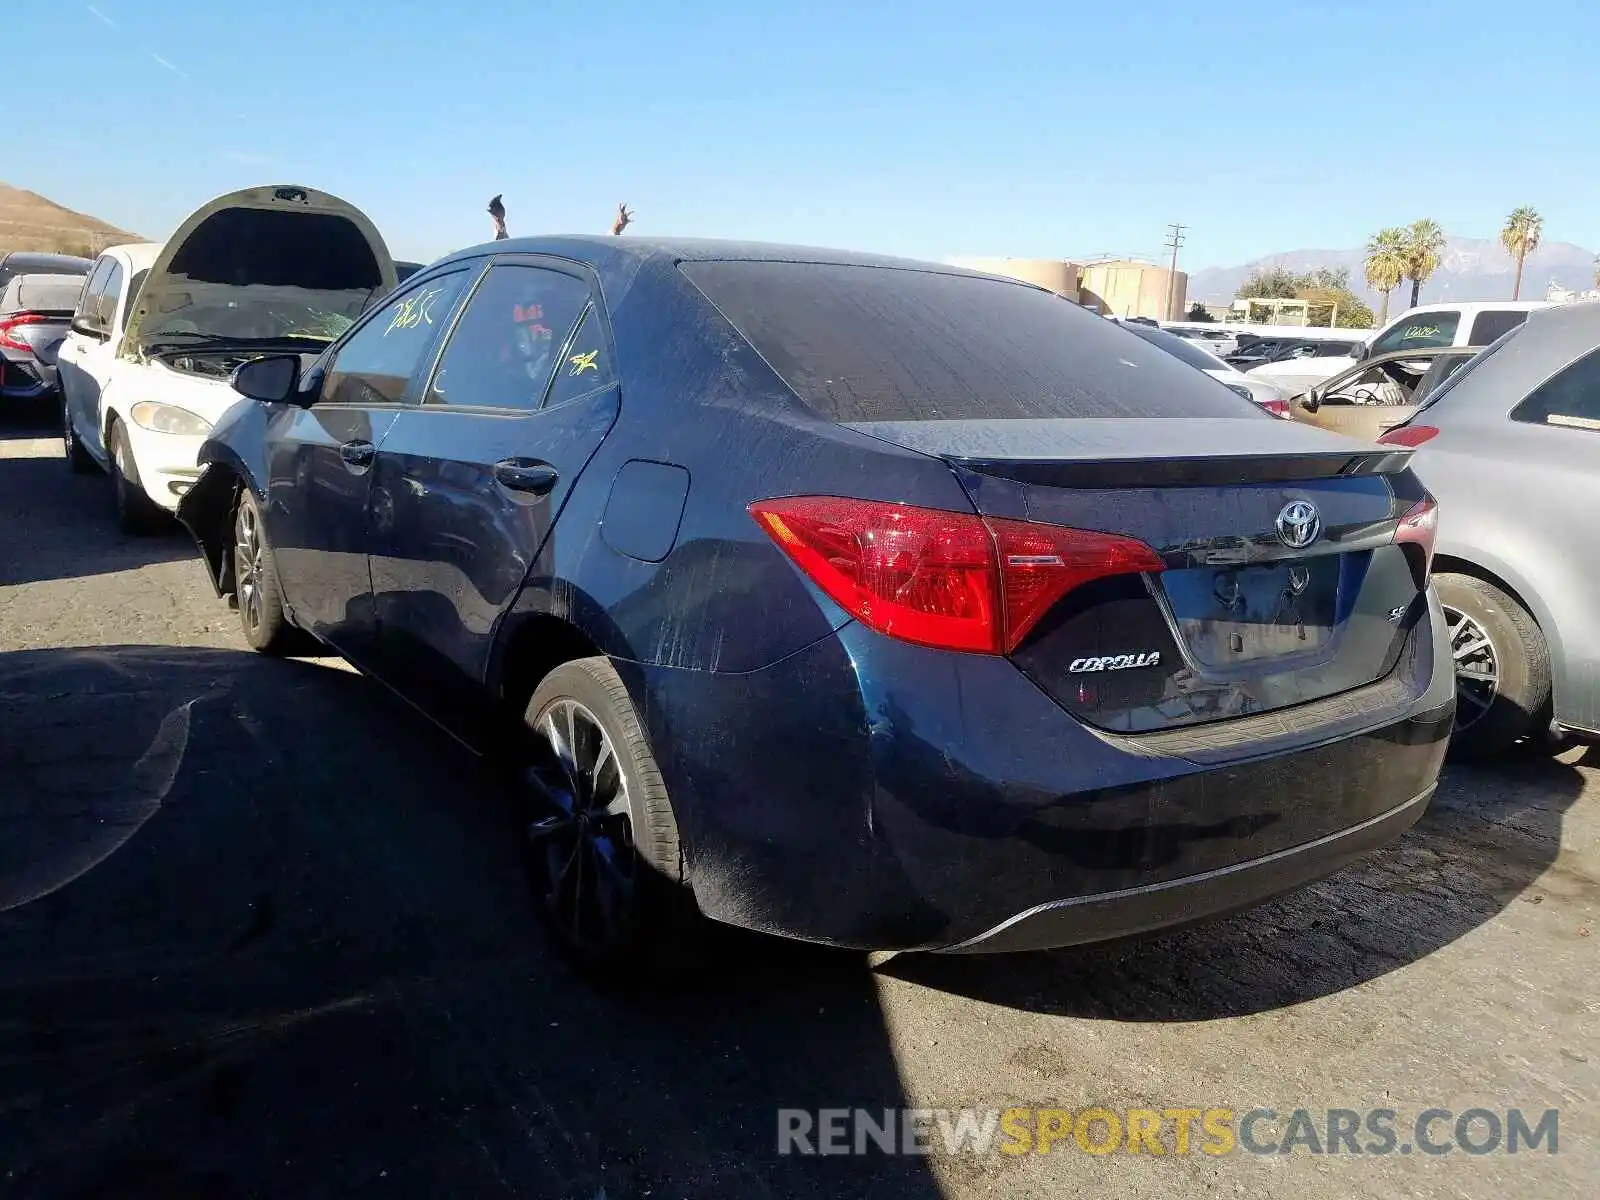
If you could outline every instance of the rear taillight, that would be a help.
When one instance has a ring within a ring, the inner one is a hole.
[[[1260,407],[1266,411],[1281,418],[1292,419],[1287,401],[1282,399],[1271,399],[1260,402]]]
[[[1421,425],[1405,425],[1392,428],[1377,438],[1379,444],[1407,447],[1416,447],[1428,441],[1437,435],[1439,431],[1436,427]]]
[[[5,318],[0,318],[0,347],[27,352],[31,352],[33,347],[14,336],[14,331],[22,326],[42,324],[47,322],[50,318],[34,313],[17,313]]]
[[[1014,649],[1044,613],[1072,589],[1104,576],[1163,569],[1161,559],[1148,545],[1122,536],[891,503],[831,497],[789,497],[758,502],[749,507],[751,515],[809,578],[862,624],[896,639],[946,649],[1003,655]]]
[[[1398,545],[1417,545],[1421,550],[1423,561],[1423,571],[1422,578],[1425,583],[1431,572],[1431,563],[1435,547],[1438,523],[1438,504],[1432,496],[1426,496],[1409,509],[1401,518],[1394,535],[1394,542]]]

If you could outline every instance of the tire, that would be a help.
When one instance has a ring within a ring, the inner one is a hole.
[[[1452,651],[1456,655],[1457,715],[1450,756],[1462,760],[1486,759],[1503,753],[1521,739],[1542,736],[1549,719],[1552,690],[1552,674],[1547,643],[1533,618],[1518,602],[1493,584],[1470,575],[1445,573],[1434,576],[1435,587],[1449,623]],[[1493,683],[1483,677],[1486,670],[1493,672]],[[1480,647],[1463,656],[1464,648]]]
[[[605,657],[572,660],[554,669],[537,687],[523,714],[532,764],[522,773],[518,794],[519,832],[528,879],[542,917],[566,955],[591,974],[622,982],[671,979],[702,960],[707,929],[685,877],[682,849],[670,799],[624,684]],[[605,760],[594,729],[602,733],[619,772],[587,772],[588,760]],[[569,739],[575,748],[563,753],[559,744]]]
[[[234,585],[243,634],[251,648],[262,654],[279,657],[304,656],[325,653],[318,642],[290,621],[283,602],[274,556],[255,497],[247,487],[242,489],[232,522],[232,552],[234,556]]]
[[[63,393],[62,402],[62,433],[65,456],[70,472],[76,475],[85,475],[98,472],[100,468],[98,464],[83,446],[79,439],[73,425],[67,401]]]
[[[170,524],[170,516],[148,496],[139,480],[137,465],[133,457],[127,433],[120,421],[113,421],[107,439],[118,529],[124,534],[139,536],[160,532]]]

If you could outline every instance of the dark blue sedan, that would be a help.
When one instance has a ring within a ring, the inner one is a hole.
[[[1428,582],[1436,509],[1407,466],[1409,455],[1279,420],[1135,336],[1040,288],[933,264],[767,245],[577,237],[503,241],[454,254],[411,277],[314,360],[269,356],[237,370],[243,395],[204,448],[205,473],[180,506],[220,593],[236,597],[247,640],[266,654],[334,649],[473,747],[512,765],[534,891],[564,944],[596,968],[656,968],[682,961],[709,919],[818,942],[869,949],[1018,950],[1120,937],[1244,906],[1327,873],[1403,833],[1427,806],[1451,727],[1454,687],[1444,622]]]

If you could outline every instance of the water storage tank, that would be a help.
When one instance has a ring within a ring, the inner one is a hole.
[[[1079,283],[1081,302],[1100,311],[1121,317],[1141,316],[1159,320],[1181,320],[1186,310],[1187,274],[1183,272],[1174,273],[1155,264],[1134,260],[1107,260],[1087,264],[1081,268]]]

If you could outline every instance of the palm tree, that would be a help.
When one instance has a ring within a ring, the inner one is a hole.
[[[1445,247],[1445,236],[1437,223],[1433,220],[1424,218],[1414,222],[1406,229],[1405,264],[1404,277],[1410,279],[1412,284],[1410,304],[1414,308],[1419,302],[1420,287],[1439,266],[1441,255]]]
[[[1505,249],[1516,260],[1516,270],[1512,300],[1518,299],[1525,258],[1538,247],[1542,230],[1542,217],[1530,206],[1520,206],[1510,213],[1501,232],[1500,239]]]
[[[1386,324],[1390,294],[1405,277],[1407,236],[1405,229],[1394,227],[1381,230],[1370,239],[1366,247],[1365,278],[1367,285],[1382,295],[1381,311],[1376,323],[1380,326]]]

